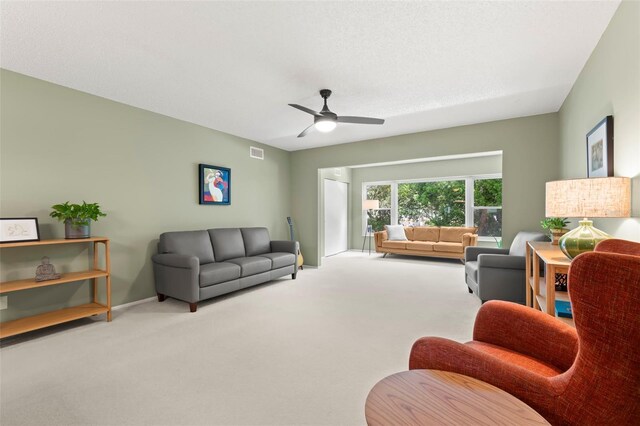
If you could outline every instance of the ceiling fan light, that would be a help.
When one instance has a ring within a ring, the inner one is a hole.
[[[335,129],[337,124],[335,121],[331,120],[317,120],[315,124],[315,128],[320,132],[321,132],[325,133],[330,132]]]

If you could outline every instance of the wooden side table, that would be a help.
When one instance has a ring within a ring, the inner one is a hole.
[[[526,305],[543,311],[555,317],[555,299],[560,300],[569,301],[568,292],[560,291],[555,291],[555,279],[556,273],[567,273],[571,262],[564,254],[557,245],[553,245],[549,242],[535,242],[529,241],[526,247],[526,280],[525,284],[526,300]],[[557,317],[562,321],[574,327],[574,321],[570,318]],[[540,260],[545,263],[545,272],[544,276],[540,276]],[[541,281],[545,284],[541,286]]]
[[[550,425],[543,417],[526,404],[510,394],[485,382],[460,374],[435,370],[411,370],[394,374],[385,378],[376,384],[370,392],[366,400],[365,413],[367,424],[371,426],[382,425],[521,425]]]

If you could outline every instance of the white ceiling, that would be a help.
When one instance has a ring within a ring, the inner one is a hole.
[[[617,8],[617,1],[407,2],[338,2],[316,1],[280,2],[2,2],[0,66],[13,71],[288,150],[295,150],[495,120],[557,111]],[[383,126],[342,124],[332,133],[295,137],[313,121],[311,116],[286,105],[294,102],[319,111],[321,107],[320,88],[334,90],[328,106],[339,115],[362,115],[387,119]]]

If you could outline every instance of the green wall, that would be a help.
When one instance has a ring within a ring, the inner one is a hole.
[[[595,226],[615,236],[626,239],[640,241],[640,2],[623,1],[618,9],[583,69],[559,112],[561,165],[559,174],[563,178],[586,178],[586,134],[602,119],[608,115],[614,115],[614,172],[616,176],[632,177],[632,218],[624,219],[594,219]]]
[[[351,231],[350,236],[350,247],[362,249],[363,239],[363,217],[361,208],[362,192],[362,186],[364,182],[384,181],[410,179],[421,179],[462,176],[493,174],[501,173],[502,167],[502,155],[497,155],[422,162],[394,165],[382,165],[373,167],[353,168],[350,190],[350,197],[353,206],[350,216]]]
[[[557,179],[559,167],[557,148],[559,143],[558,118],[556,113],[541,115],[404,135],[292,152],[291,158],[292,182],[292,213],[298,224],[298,233],[306,263],[316,265],[320,263],[319,240],[320,233],[318,209],[321,197],[318,188],[318,169],[412,159],[493,151],[503,151],[503,228],[506,246],[518,231],[528,229],[539,229],[539,222],[544,215],[544,185],[546,181]]]
[[[267,226],[273,238],[289,239],[286,217],[290,215],[290,153],[268,146],[11,72],[3,69],[0,75],[1,112],[0,213],[2,217],[39,217],[42,238],[63,238],[63,225],[48,217],[51,205],[68,200],[75,202],[99,202],[107,214],[92,226],[92,235],[107,236],[112,240],[112,296],[114,305],[154,296],[154,289],[150,256],[155,252],[157,237],[164,231],[205,229],[214,227]],[[87,251],[79,247],[1,248],[2,280],[33,277],[41,256],[47,255],[60,272],[87,268]],[[9,294],[9,309],[1,311],[3,320],[49,310],[87,299],[89,285],[67,284]],[[231,206],[199,206],[198,201],[198,162],[232,168]],[[249,158],[249,146],[257,146],[265,149],[265,161]]]

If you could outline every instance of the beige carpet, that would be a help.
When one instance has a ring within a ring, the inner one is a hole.
[[[414,340],[423,335],[436,335],[464,341],[471,338],[473,320],[481,302],[467,291],[460,261],[418,259],[397,256],[382,259],[380,255],[349,252],[326,259],[323,268],[302,270],[295,281],[288,278],[199,304],[198,313],[189,314],[187,304],[170,299],[163,303],[151,301],[115,310],[113,322],[85,320],[5,340],[1,350],[0,422],[4,425],[286,425],[364,425],[364,404],[368,391],[379,379],[407,368],[409,350]]]

